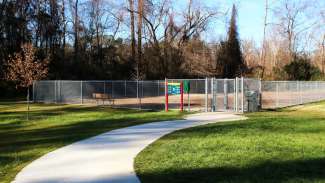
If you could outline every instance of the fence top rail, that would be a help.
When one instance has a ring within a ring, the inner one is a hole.
[[[36,82],[165,82],[165,80],[36,80],[38,81],[33,81]]]
[[[165,78],[168,80],[172,80],[185,81],[204,81],[207,79],[177,79]]]
[[[45,82],[50,82],[48,83],[55,82],[165,82],[165,80],[35,80],[34,83]],[[325,81],[300,81],[296,80],[292,81],[287,81],[283,80],[279,81],[268,81],[262,80],[262,82],[267,83],[298,83],[296,82],[305,83],[320,83],[325,84]],[[207,79],[171,79],[167,78],[168,81],[204,81]],[[235,78],[232,79],[228,78],[223,78],[225,79],[219,78],[213,78],[216,80],[235,80]],[[246,80],[258,80],[260,79],[250,78],[243,78]],[[211,79],[210,77],[209,79]]]
[[[278,81],[267,81],[261,80],[264,82],[268,82],[283,83],[291,83],[289,82],[295,83],[299,82],[312,83],[325,83],[325,81],[301,81],[297,80],[289,81],[291,80],[285,81],[284,80]]]

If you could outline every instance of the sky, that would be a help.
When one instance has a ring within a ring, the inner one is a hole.
[[[237,8],[238,12],[237,23],[239,35],[240,39],[250,39],[254,40],[258,44],[262,42],[263,36],[263,29],[265,10],[264,12],[265,6],[265,0],[244,0],[240,1],[236,0],[226,0],[220,1],[219,0],[220,4],[216,4],[216,0],[202,0],[210,6],[215,6],[221,11],[228,11],[228,15],[227,18],[230,18],[231,9],[233,4],[235,4]],[[220,36],[224,36],[227,31],[227,24],[223,21],[217,21],[210,26],[205,37],[208,41],[213,42],[219,40]]]
[[[264,21],[265,13],[265,0],[193,0],[193,6],[205,6],[214,11],[223,13],[227,13],[226,17],[220,16],[211,20],[208,27],[206,31],[201,34],[201,38],[205,40],[210,43],[215,43],[226,37],[228,23],[230,18],[231,14],[232,5],[235,4],[237,8],[238,13],[237,22],[239,37],[242,40],[253,40],[256,44],[256,46],[261,46],[263,38]],[[178,17],[182,16],[182,13],[187,9],[189,0],[171,0],[172,4],[173,12],[177,14],[178,12]],[[309,2],[316,2],[318,9],[319,9],[325,12],[325,0],[309,0]],[[277,0],[269,0],[269,6],[274,8],[278,6],[281,1]],[[272,10],[269,10],[269,13],[267,23],[275,23],[275,17],[272,17]],[[302,0],[291,0],[294,2],[299,2]],[[313,13],[309,12],[309,13],[312,19]]]
[[[193,4],[194,6],[198,4],[206,6],[213,11],[224,12],[222,13],[228,12],[226,17],[219,18],[215,18],[210,21],[208,29],[204,32],[201,35],[203,39],[210,43],[218,42],[220,39],[224,38],[227,32],[228,26],[226,18],[230,19],[232,6],[234,4],[236,5],[238,13],[237,22],[240,39],[250,40],[254,40],[256,43],[256,45],[260,45],[262,41],[263,37],[264,12],[265,6],[265,0],[193,0]],[[186,10],[188,5],[188,0],[171,0],[174,12],[180,14]],[[125,37],[130,36],[124,32],[120,34],[121,37]],[[275,0],[269,0],[272,1],[277,1]]]

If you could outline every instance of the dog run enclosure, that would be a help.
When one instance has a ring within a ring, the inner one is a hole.
[[[69,81],[65,80],[45,81],[35,81],[33,84],[33,102],[67,104],[86,104],[109,105],[116,107],[158,110],[169,109],[182,109],[192,111],[231,111],[240,112],[255,111],[261,108],[266,109],[290,106],[318,101],[325,100],[325,82],[321,81],[262,81],[258,79],[246,78],[225,79],[208,78],[204,79],[172,79],[148,81],[135,81],[123,80],[115,81]]]

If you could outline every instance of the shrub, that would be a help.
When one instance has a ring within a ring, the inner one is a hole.
[[[306,55],[300,56],[296,55],[298,56],[294,56],[294,59],[288,64],[284,66],[283,70],[286,74],[287,75],[287,79],[292,80],[311,80],[321,76],[321,74],[320,70],[316,67],[312,65],[310,60]]]

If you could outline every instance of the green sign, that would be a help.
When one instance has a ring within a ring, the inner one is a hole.
[[[185,93],[189,93],[190,91],[190,82],[187,80],[185,80],[183,84],[184,90]]]

